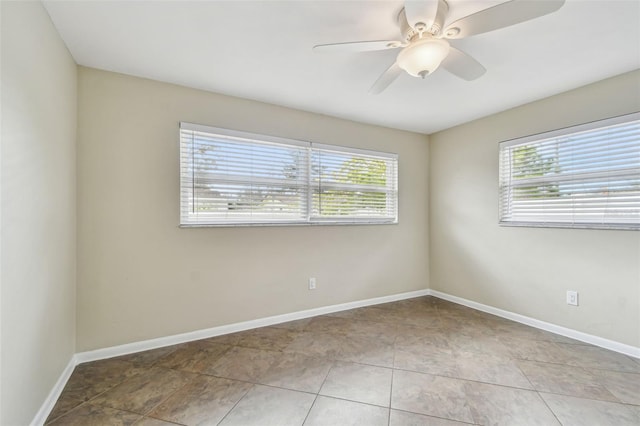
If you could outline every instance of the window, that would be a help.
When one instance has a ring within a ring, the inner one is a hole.
[[[181,226],[275,225],[280,224],[316,224],[397,223],[397,155],[329,145],[325,145],[247,133],[186,123],[180,123]]]
[[[640,112],[509,141],[500,142],[500,162],[499,175],[500,197],[500,224],[505,225],[583,228],[627,229],[640,229]]]

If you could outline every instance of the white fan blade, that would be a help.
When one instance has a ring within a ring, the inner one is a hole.
[[[435,21],[437,15],[439,2],[438,0],[407,0],[405,3],[405,13],[408,24],[413,28],[420,31],[427,30],[432,26]]]
[[[385,90],[402,72],[402,69],[398,66],[397,62],[394,62],[376,81],[368,91],[373,94],[378,94]]]
[[[349,42],[326,44],[317,45],[313,47],[313,50],[317,52],[345,52],[345,53],[370,51],[383,50],[395,48],[402,46],[402,42],[390,40],[378,40],[374,41],[365,41]]]
[[[450,45],[450,50],[448,55],[441,64],[441,66],[451,73],[465,80],[469,81],[474,80],[482,76],[487,71],[484,67],[472,57],[456,48]]]
[[[446,38],[457,39],[487,32],[506,27],[533,19],[556,11],[564,4],[565,0],[512,0],[475,13],[460,19],[448,25],[443,33]]]

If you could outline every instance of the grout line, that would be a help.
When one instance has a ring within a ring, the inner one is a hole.
[[[185,388],[186,386],[190,384],[198,377],[198,373],[186,373],[189,374],[194,374],[194,377],[193,377],[187,381],[184,385],[178,388],[172,392],[165,398],[163,399],[148,410],[142,415],[146,417],[147,417],[149,413],[153,412],[155,409],[168,400],[181,390]],[[180,371],[180,373],[185,373],[184,371]],[[163,419],[159,419],[163,421],[165,420]],[[176,371],[178,370],[173,370]]]
[[[536,392],[540,394],[546,394],[560,396],[573,398],[577,399],[590,401],[607,403],[628,406],[638,408],[640,405],[619,401],[614,401],[598,399],[591,397],[587,397],[574,395],[555,392],[543,390],[537,390]]]
[[[532,382],[531,380],[525,372],[523,371],[518,362],[518,360],[513,360],[515,361],[514,363],[516,367],[529,383],[531,386],[531,388],[537,392],[538,392],[538,390]]]
[[[135,422],[132,426],[135,426],[145,419],[159,420],[160,421],[176,425],[181,426],[188,426],[188,425],[181,423],[176,422],[163,419],[159,419],[154,417],[148,416],[143,416],[142,418]]]
[[[393,389],[394,375],[395,369],[392,368],[391,373],[391,381],[390,390],[389,403],[388,422],[388,426],[390,426],[391,420],[392,400],[393,393]],[[395,363],[395,349],[394,351],[394,365]]]
[[[324,378],[321,385],[318,390],[317,395],[323,395],[320,393],[322,390],[322,389],[324,386],[329,375],[336,365],[337,361],[333,360],[332,364]]]
[[[573,368],[587,370],[585,371],[593,370],[624,374],[631,374],[640,375],[640,370],[636,371],[616,370],[608,368],[602,368],[590,366],[579,365],[569,364],[562,362],[557,362],[535,359],[523,358],[517,357],[512,357],[513,360],[520,361],[548,364],[561,366]]]
[[[478,423],[472,422],[468,422],[461,420],[457,420],[455,419],[442,417],[430,414],[427,414],[410,411],[403,409],[399,409],[395,408],[393,410],[410,414],[413,414],[421,416],[439,419],[445,420],[451,422],[457,422],[462,424],[473,425],[481,425]]]
[[[47,425],[55,421],[68,414],[82,406],[89,402],[90,401],[81,401],[81,403],[74,407],[66,411],[54,418],[50,419],[45,419],[46,422],[43,424]]]
[[[544,404],[549,410],[557,421],[559,425],[562,425],[563,424],[558,417],[551,407],[549,405],[545,399],[544,399],[539,391],[536,392],[536,393],[540,399],[541,399]]]
[[[252,384],[252,386],[246,391],[242,397],[238,399],[238,400],[228,412],[222,417],[218,423],[219,424],[221,424],[227,417],[238,405],[246,396],[247,394],[257,386],[256,384]]]
[[[419,371],[401,368],[394,368],[394,370],[426,375],[437,377],[440,377],[452,380],[456,380],[481,384],[493,386],[496,386],[513,389],[534,392],[537,391],[533,388],[524,388],[512,385],[492,383],[479,380],[475,379],[463,378],[443,375],[441,374],[427,373]]]
[[[305,424],[311,411],[313,408],[314,407],[319,395],[317,393],[309,409],[306,414],[304,420],[303,418],[302,426]]]
[[[342,401],[365,405],[373,407],[386,409],[390,409],[390,407],[375,404],[366,402],[364,402],[352,399],[347,399],[349,398],[335,396],[322,394],[318,394],[318,397],[320,397],[339,400]]]

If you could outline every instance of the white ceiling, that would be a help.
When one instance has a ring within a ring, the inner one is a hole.
[[[380,95],[369,95],[368,88],[394,60],[398,50],[345,54],[314,53],[311,48],[317,44],[351,41],[400,38],[395,19],[403,1],[207,1],[64,1],[44,0],[45,7],[78,64],[348,119],[427,134],[609,77],[640,68],[640,0],[568,0],[558,12],[504,29],[452,42],[458,48],[470,54],[487,68],[487,73],[478,80],[466,82],[440,69],[423,81],[404,74]],[[491,0],[448,0],[450,7],[448,22],[502,2]]]

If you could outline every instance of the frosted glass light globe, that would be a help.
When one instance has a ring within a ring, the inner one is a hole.
[[[449,52],[450,47],[447,41],[430,37],[426,37],[414,41],[400,52],[397,58],[398,66],[413,76],[423,78],[427,75],[433,73],[440,65]]]

